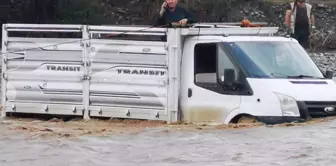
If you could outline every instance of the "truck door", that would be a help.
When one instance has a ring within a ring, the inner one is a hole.
[[[200,43],[195,45],[193,52],[194,52],[193,83],[188,85],[187,100],[186,99],[187,106],[183,113],[184,118],[188,121],[197,122],[205,122],[222,123],[227,115],[232,111],[239,108],[241,100],[241,96],[232,89],[224,87],[220,82],[220,80],[225,79],[224,74],[224,69],[233,69],[235,72],[236,79],[238,79],[239,68],[233,62],[228,55],[221,43]]]

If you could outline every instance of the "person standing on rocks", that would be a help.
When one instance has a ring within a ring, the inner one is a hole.
[[[292,37],[298,40],[298,41],[303,47],[307,49],[309,46],[309,38],[311,30],[315,28],[315,21],[311,4],[305,2],[305,0],[295,0],[295,2],[290,3],[287,8],[286,13],[285,21],[286,25],[290,28]]]
[[[184,8],[182,6],[178,5],[178,0],[164,0],[164,1],[159,12],[160,16],[157,20],[155,24],[155,26],[160,26],[164,25],[173,24],[182,26],[186,26],[187,24],[191,24],[196,22],[196,21],[190,12],[189,12]]]

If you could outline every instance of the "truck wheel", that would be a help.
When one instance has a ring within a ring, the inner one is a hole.
[[[249,124],[258,123],[258,121],[255,117],[251,116],[243,116],[239,118],[237,122],[237,124]]]

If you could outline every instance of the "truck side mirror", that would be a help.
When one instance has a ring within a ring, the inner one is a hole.
[[[333,71],[326,71],[326,73],[325,73],[328,79],[332,79],[334,75]]]
[[[235,73],[234,69],[224,69],[224,79],[223,84],[226,86],[233,86],[233,84],[235,80]]]

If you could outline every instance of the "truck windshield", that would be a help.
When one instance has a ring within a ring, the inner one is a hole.
[[[248,74],[249,77],[258,78],[322,78],[324,77],[322,73],[314,62],[305,51],[299,44],[295,42],[271,41],[244,41],[240,42],[229,42],[228,45],[232,52],[234,57],[237,61],[244,69]]]

